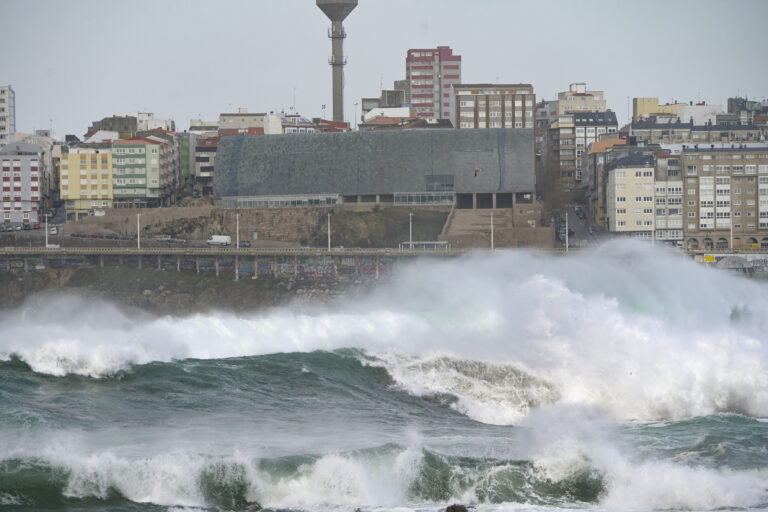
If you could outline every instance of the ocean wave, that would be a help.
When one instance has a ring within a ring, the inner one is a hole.
[[[351,507],[372,510],[379,508],[421,508],[456,502],[480,506],[511,504],[564,508],[600,508],[630,510],[666,509],[709,510],[725,507],[754,507],[766,501],[766,470],[739,471],[698,468],[664,462],[633,463],[606,447],[584,445],[569,438],[547,446],[532,447],[530,459],[508,460],[450,456],[418,446],[387,445],[356,451],[265,459],[242,453],[214,456],[192,451],[152,454],[135,460],[106,452],[80,456],[39,453],[33,457],[4,459],[0,463],[0,496],[8,503],[40,508],[88,503],[116,504],[127,502],[180,507],[213,507],[242,510],[264,507],[275,509],[312,510]]]
[[[370,364],[384,366],[402,390],[444,401],[479,422],[516,425],[533,409],[553,402],[601,408],[619,420],[654,420],[687,418],[719,412],[734,412],[752,416],[768,416],[768,286],[704,268],[675,254],[622,241],[571,257],[545,257],[522,251],[472,256],[451,261],[419,261],[402,269],[392,282],[379,288],[369,297],[328,311],[282,308],[243,317],[221,312],[181,318],[136,317],[107,304],[63,296],[44,300],[45,317],[30,309],[3,313],[5,333],[0,343],[0,358],[8,360],[14,355],[36,372],[58,376],[75,374],[100,378],[117,375],[154,361],[207,360],[290,352],[332,351],[355,346],[368,355]]]

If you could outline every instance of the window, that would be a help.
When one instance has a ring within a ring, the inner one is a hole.
[[[665,216],[666,214],[666,209],[662,208],[658,208],[657,210],[656,208],[656,215],[661,216]]]
[[[687,190],[687,195],[696,195],[696,189],[691,188]]]
[[[666,198],[656,198],[656,204],[659,205],[665,205],[666,203]]]
[[[697,173],[697,166],[695,165],[688,165],[687,168],[687,174],[690,175],[696,175]]]
[[[616,202],[626,202],[626,197],[624,196],[618,196],[620,197],[616,197]]]
[[[618,221],[617,222],[617,226],[622,227],[626,225],[626,221],[620,220]]]
[[[616,211],[617,215],[622,215],[626,214],[626,209],[624,208],[617,208]]]
[[[690,211],[692,212],[688,212],[688,217],[694,218],[695,216],[696,218],[696,212]]]

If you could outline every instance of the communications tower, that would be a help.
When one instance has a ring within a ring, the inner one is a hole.
[[[316,0],[317,5],[332,22],[328,35],[332,42],[332,54],[329,60],[332,70],[333,106],[333,121],[344,121],[343,108],[343,68],[346,63],[343,53],[343,41],[346,36],[342,22],[358,4],[358,0]]]

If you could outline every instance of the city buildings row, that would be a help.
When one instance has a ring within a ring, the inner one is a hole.
[[[582,158],[585,178],[587,205],[594,222],[610,233],[651,239],[676,245],[688,250],[768,247],[768,143],[647,144],[633,137],[626,139],[615,138],[594,143]]]

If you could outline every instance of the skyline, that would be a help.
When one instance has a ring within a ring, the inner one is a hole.
[[[269,2],[239,0],[211,3],[200,0],[154,4],[144,0],[123,4],[88,1],[62,3],[49,0],[31,1],[11,0],[3,3],[0,12],[15,22],[0,34],[0,46],[22,50],[7,52],[0,74],[0,84],[12,86],[16,94],[16,130],[25,133],[52,126],[56,137],[71,133],[82,136],[94,120],[126,111],[151,111],[159,118],[174,118],[179,132],[188,128],[190,118],[213,119],[244,106],[251,112],[294,110],[307,117],[322,117],[332,117],[329,21],[312,0]],[[601,90],[622,125],[628,120],[629,97],[656,96],[661,101],[701,101],[726,107],[727,97],[739,95],[759,99],[768,97],[768,86],[751,54],[768,47],[768,34],[760,30],[760,22],[768,16],[768,3],[752,0],[735,2],[647,2],[642,11],[598,0],[573,4],[558,0],[535,6],[500,0],[471,3],[459,0],[383,1],[362,0],[344,23],[348,36],[343,47],[350,63],[345,67],[344,109],[347,120],[360,115],[359,98],[376,96],[404,76],[407,49],[449,46],[462,58],[462,82],[531,83],[538,99],[552,100],[572,82],[586,82],[589,90]]]

